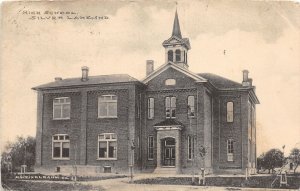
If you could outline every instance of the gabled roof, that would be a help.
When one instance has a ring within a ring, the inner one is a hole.
[[[219,89],[237,88],[243,88],[242,84],[231,80],[214,74],[210,73],[199,73],[198,75],[202,77],[203,78],[207,79],[213,86]]]
[[[81,78],[68,78],[61,80],[52,82],[45,84],[33,88],[31,88],[35,90],[42,89],[49,89],[62,87],[79,86],[93,85],[102,84],[118,83],[131,82],[139,82],[138,80],[134,78],[129,75],[125,74],[115,74],[111,75],[105,75],[93,76],[89,76],[88,80],[86,81],[82,81]]]
[[[178,66],[172,62],[170,60],[168,63],[163,65],[157,69],[153,72],[151,73],[142,80],[142,82],[146,84],[147,83],[154,78],[163,72],[170,68],[172,68],[180,72],[193,79],[197,82],[207,82],[207,80],[200,76],[182,67]]]
[[[188,38],[180,38],[176,36],[173,36],[163,42],[162,45],[165,47],[171,45],[183,45],[189,50],[191,48],[190,43]],[[171,41],[176,40],[176,42],[173,42]]]
[[[190,43],[188,38],[182,38],[180,27],[177,11],[176,9],[175,16],[173,26],[172,34],[170,38],[169,39],[164,41],[162,45],[165,47],[168,46],[176,44],[183,45],[189,50],[191,47],[190,48]],[[175,39],[177,41],[175,42],[170,42]]]

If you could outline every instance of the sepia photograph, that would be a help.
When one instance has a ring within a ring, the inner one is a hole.
[[[195,190],[300,190],[300,1],[208,0],[105,0],[17,1],[1,1],[0,54],[0,116],[1,190],[39,191],[78,190],[118,191],[123,190],[137,191],[164,190],[180,191]]]

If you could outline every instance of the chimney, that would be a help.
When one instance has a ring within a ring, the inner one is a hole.
[[[250,79],[248,77],[249,72],[250,71],[246,70],[241,71],[243,72],[243,77],[242,86],[250,86]],[[252,78],[251,81],[252,83]]]
[[[147,76],[151,73],[153,72],[154,68],[154,61],[152,60],[147,60],[146,63],[146,76]]]
[[[88,74],[89,68],[86,66],[84,66],[81,68],[82,72],[82,79],[80,80],[84,81],[87,81],[88,79]]]
[[[55,81],[58,82],[56,81],[61,81],[63,79],[60,77],[55,77]]]
[[[249,80],[249,86],[252,87],[252,85],[253,79],[251,78],[249,78],[248,82]]]

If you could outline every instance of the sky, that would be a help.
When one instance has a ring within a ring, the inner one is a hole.
[[[8,141],[14,141],[17,135],[28,136],[35,136],[36,126],[36,111],[37,93],[30,88],[53,81],[55,77],[69,78],[81,76],[81,66],[88,66],[90,70],[89,75],[116,74],[125,73],[142,80],[145,76],[146,60],[150,59],[154,60],[156,69],[164,63],[164,49],[161,43],[171,36],[173,21],[176,8],[176,1],[124,1],[91,1],[83,1],[47,2],[43,1],[19,2],[3,2],[1,9],[2,16],[1,29],[1,79],[0,83],[1,112],[0,149]],[[183,1],[177,0],[177,7],[182,35],[190,39],[191,49],[188,54],[189,69],[196,73],[208,72],[223,76],[238,82],[242,82],[242,70],[247,68],[256,88],[256,92],[261,104],[257,105],[257,150],[258,154],[273,148],[281,148],[285,145],[286,154],[295,146],[300,146],[300,3],[293,2],[247,1]],[[61,20],[42,20],[37,17],[45,17],[45,11],[70,11],[77,14],[70,16],[105,16],[106,19],[88,20],[67,19],[65,14]],[[40,12],[41,15],[27,14],[30,12]]]

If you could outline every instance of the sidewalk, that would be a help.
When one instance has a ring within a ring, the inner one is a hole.
[[[127,178],[112,179],[96,181],[82,182],[82,184],[89,184],[93,186],[100,186],[104,188],[105,190],[110,191],[119,191],[123,190],[134,191],[183,191],[196,190],[194,191],[201,190],[254,190],[284,190],[286,191],[286,189],[273,189],[259,188],[261,189],[255,188],[251,188],[229,187],[221,187],[203,186],[181,185],[169,185],[147,184],[130,184],[129,181],[129,177],[125,177]],[[133,180],[137,180],[147,178],[165,177],[169,177],[171,175],[160,174],[136,174]],[[186,177],[188,175],[172,175],[178,177],[182,176]]]

